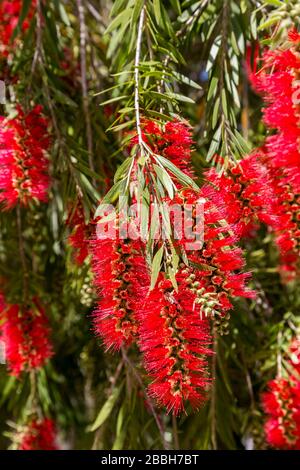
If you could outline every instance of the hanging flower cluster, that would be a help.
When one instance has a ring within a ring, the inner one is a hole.
[[[190,125],[186,121],[176,120],[167,122],[164,127],[153,121],[149,120],[143,120],[142,133],[143,139],[151,148],[155,154],[164,156],[174,163],[181,171],[190,176],[195,176],[191,166],[191,146],[193,142],[192,138]],[[138,142],[137,136],[133,136],[131,140],[129,148],[130,148]]]
[[[13,46],[12,42],[12,38],[14,31],[18,24],[19,20],[20,11],[22,10],[22,0],[3,0],[0,4],[0,16],[1,20],[0,31],[0,55],[6,57],[10,51]],[[32,17],[35,0],[31,2],[31,7],[28,15],[21,26],[23,32],[29,28],[30,20]]]
[[[263,112],[265,125],[276,132],[267,137],[264,148],[260,155],[260,162],[269,174],[264,183],[262,180],[261,193],[265,192],[266,187],[273,192],[273,204],[267,208],[267,212],[274,215],[271,225],[280,254],[280,271],[284,282],[289,282],[299,275],[300,233],[300,150],[299,146],[300,132],[300,90],[299,75],[300,69],[299,34],[293,29],[289,34],[289,48],[267,51],[263,55],[261,68],[257,72],[257,63],[250,73],[250,79],[255,89],[262,94],[265,102]]]
[[[23,110],[19,107],[17,116],[11,120],[0,116],[1,129],[0,132],[0,201],[4,210],[8,210],[14,207],[19,203],[25,206],[31,201],[37,201],[46,202],[48,198],[49,178],[49,163],[45,153],[48,150],[50,142],[47,130],[48,126],[48,121],[42,114],[42,108],[38,105],[33,108],[29,113],[25,114]]]
[[[227,207],[212,186],[204,185],[199,193],[185,187],[170,174],[178,190],[173,199],[165,198],[165,202],[189,206],[191,210],[189,221],[184,221],[192,227],[196,224],[193,208],[199,199],[204,199],[204,244],[186,249],[189,265],[182,263],[174,274],[178,289],[174,287],[167,271],[162,270],[154,288],[150,291],[150,277],[145,260],[145,247],[142,240],[137,240],[115,238],[97,239],[91,241],[95,281],[100,297],[97,309],[94,314],[96,332],[102,337],[107,348],[118,349],[136,340],[143,355],[144,365],[152,381],[149,387],[149,394],[156,399],[157,403],[166,407],[167,411],[177,414],[183,411],[188,403],[194,408],[198,408],[204,400],[211,381],[207,366],[207,358],[212,354],[209,318],[213,319],[220,332],[225,333],[227,329],[232,297],[253,297],[254,292],[247,288],[248,273],[243,273],[244,262],[242,252],[237,246],[238,237],[232,231],[233,225],[227,222]],[[142,128],[143,138],[154,154],[164,156],[190,177],[194,177],[191,165],[191,149],[192,141],[190,128],[186,123],[176,119],[163,126],[144,120]],[[185,234],[173,243],[180,249],[189,241]],[[131,147],[137,144],[137,139],[134,135],[131,140]],[[116,230],[121,221],[116,220]]]
[[[188,287],[182,284],[176,293],[170,280],[161,275],[156,288],[148,294],[145,292],[146,300],[138,311],[139,325],[139,344],[144,357],[145,367],[153,381],[149,387],[149,394],[155,398],[159,404],[165,406],[168,412],[172,411],[176,415],[184,410],[185,402],[190,402],[193,408],[198,408],[205,398],[204,392],[208,390],[210,382],[207,366],[207,356],[211,354],[209,347],[211,340],[209,326],[207,319],[201,319],[199,312],[193,308]]]
[[[45,363],[53,354],[52,345],[50,341],[50,330],[45,312],[37,299],[34,299],[32,306],[26,308],[16,304],[12,305],[3,305],[3,309],[1,313],[1,326],[0,328],[1,338],[5,346],[5,355],[11,375],[19,376],[24,371],[28,371],[42,367]]]
[[[213,195],[223,199],[227,209],[227,221],[234,226],[234,232],[241,237],[250,237],[258,226],[258,222],[264,223],[270,226],[274,226],[277,220],[276,214],[277,208],[275,205],[274,194],[272,186],[272,181],[267,168],[263,163],[264,154],[261,150],[257,150],[235,164],[230,163],[226,171],[220,174],[213,168],[206,172],[206,179],[214,188]]]
[[[18,450],[28,451],[39,450],[59,450],[56,441],[56,429],[55,424],[53,420],[49,418],[44,418],[42,419],[32,419],[15,435],[13,440],[16,442]]]
[[[265,412],[269,417],[265,424],[265,430],[267,442],[273,447],[280,449],[293,450],[300,450],[300,382],[292,379],[286,379],[280,378],[269,382],[269,391],[263,395],[263,405]]]
[[[300,402],[299,357],[300,345],[299,340],[295,339],[292,343],[289,349],[289,362],[291,367],[291,371],[288,378],[278,378],[268,383],[268,391],[262,395],[262,402],[265,413],[268,417],[265,423],[265,431],[267,442],[273,447],[278,449],[293,450],[300,450]]]
[[[0,116],[0,210],[5,211],[11,210],[18,206],[28,207],[32,202],[47,202],[50,182],[49,171],[49,162],[47,155],[50,145],[50,140],[48,131],[49,121],[43,114],[42,106],[37,105],[25,110],[18,104],[14,113],[8,117]],[[45,312],[37,298],[33,298],[30,302],[9,304],[1,292],[0,297],[0,337],[6,362],[11,375],[18,377],[23,373],[34,372],[45,365],[46,361],[53,355],[53,349],[50,338],[50,329]],[[24,2],[17,0],[2,0],[0,4],[0,58],[2,74],[2,79],[9,78],[9,83],[14,83],[19,80],[10,66],[12,54],[21,45],[15,33],[24,32],[28,29],[36,8],[36,0],[32,0],[24,9]],[[56,449],[55,438],[55,427],[52,419],[31,419],[13,438],[19,450],[52,450]],[[39,406],[38,399],[34,386],[32,386],[31,393],[32,402]],[[20,14],[24,15],[26,9],[27,15],[21,22]],[[20,233],[20,238],[24,235]]]
[[[127,239],[121,239],[118,237],[115,239],[100,240],[96,239],[91,241],[91,246],[93,257],[94,282],[99,294],[99,300],[97,308],[94,314],[94,322],[96,334],[102,337],[105,345],[107,349],[112,349],[119,350],[122,345],[130,345],[136,336],[137,332],[136,304],[140,300],[138,297],[138,284],[142,284],[148,280],[144,259],[141,253],[141,243]]]

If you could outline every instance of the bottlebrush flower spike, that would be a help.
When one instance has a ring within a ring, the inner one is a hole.
[[[117,237],[116,239],[96,239],[91,241],[92,261],[94,276],[94,284],[98,290],[99,298],[98,306],[94,314],[94,326],[96,334],[103,338],[104,343],[107,349],[119,350],[122,345],[129,345],[135,339],[137,332],[137,321],[135,307],[135,302],[138,300],[137,295],[137,288],[138,284],[148,282],[148,278],[146,270],[145,261],[141,251],[141,246],[140,242],[126,239],[121,239]]]
[[[280,259],[279,271],[283,282],[286,283],[293,281],[299,275],[300,269],[299,263],[300,245],[300,200],[298,196],[300,189],[300,172],[298,167],[289,166],[282,168],[274,167],[272,158],[268,152],[264,160],[272,180],[272,186],[274,194],[274,200],[276,200],[276,223],[273,228],[275,241],[279,251]]]
[[[268,417],[265,423],[265,430],[267,442],[273,447],[280,449],[291,450],[300,450],[300,382],[293,379],[278,378],[270,381],[268,385],[269,391],[263,394],[262,399],[264,410]]]
[[[293,27],[288,33],[288,39],[293,43],[299,43],[300,41],[300,34],[296,28],[297,27]]]
[[[298,78],[300,67],[300,58],[298,53],[292,48],[287,50],[266,51],[263,56],[261,69],[255,75],[255,85],[259,84],[258,88],[263,97],[265,102],[264,115],[264,120],[267,126],[278,131],[276,134],[267,138],[267,148],[273,161],[273,166],[299,165],[300,160],[299,155],[298,140],[300,136],[299,122],[300,116],[299,100],[300,92],[300,86]]]
[[[144,141],[147,143],[155,154],[160,155],[168,159],[184,173],[192,177],[194,173],[191,167],[191,146],[193,142],[191,132],[191,128],[187,121],[177,119],[167,122],[163,127],[150,120],[144,120],[142,126],[142,133]],[[135,134],[130,141],[130,147],[136,144],[138,140]]]
[[[193,408],[198,408],[203,402],[210,383],[207,368],[207,355],[213,354],[209,347],[211,341],[208,323],[206,319],[201,320],[199,313],[191,308],[188,289],[183,286],[177,292],[173,289],[171,281],[165,279],[162,273],[156,288],[149,292],[144,289],[144,303],[138,307],[139,331],[139,345],[144,357],[145,367],[153,381],[149,387],[149,394],[156,399],[159,404],[166,407],[167,412],[172,412],[176,415],[184,411],[186,402],[190,403]]]
[[[276,134],[267,138],[267,146],[268,150],[272,156],[273,164],[279,166],[285,166],[288,164],[296,165],[300,163],[299,150],[297,141],[300,135],[299,123],[300,113],[299,102],[300,90],[300,86],[298,78],[300,67],[300,59],[299,54],[295,52],[293,48],[285,50],[266,51],[262,58],[262,67],[255,75],[255,80],[254,85],[263,96],[265,102],[264,115],[264,120],[267,126],[278,131]]]
[[[0,117],[1,128],[0,133],[0,200],[5,210],[11,209],[19,203],[26,206],[30,200],[34,200],[45,202],[48,200],[49,175],[49,163],[46,157],[45,153],[48,149],[50,144],[48,132],[47,133],[48,122],[41,114],[42,110],[41,106],[37,106],[25,115],[21,108],[18,108],[18,114],[16,118],[10,120]]]
[[[232,307],[231,298],[238,297],[254,298],[256,293],[246,286],[251,274],[242,272],[244,266],[243,251],[236,245],[238,238],[234,233],[231,225],[226,223],[228,206],[224,205],[222,196],[211,186],[206,185],[201,188],[200,195],[205,200],[204,207],[204,228],[203,245],[200,249],[186,252],[191,265],[183,267],[178,274],[179,278],[186,284],[190,291],[189,297],[194,307],[201,315],[213,318],[217,316],[217,324],[220,323],[220,333],[225,333],[229,317],[228,313]],[[181,190],[176,197],[183,204],[193,204],[200,196],[190,190]],[[179,242],[185,244],[186,240],[184,239]],[[221,321],[225,320],[224,326]]]
[[[33,419],[27,423],[25,427],[14,437],[14,441],[16,442],[18,450],[30,451],[35,450],[58,450],[58,447],[56,443],[56,428],[55,424],[53,420],[49,418],[45,418],[43,419]]]
[[[296,49],[297,37],[295,30],[289,32],[289,39],[293,45],[288,49],[280,49],[265,52],[262,59],[262,67],[255,75],[255,86],[262,94],[265,102],[264,115],[264,120],[267,126],[277,131],[267,138],[264,150],[265,154],[262,158],[264,164],[267,168],[272,181],[271,185],[273,189],[277,220],[273,228],[275,235],[275,240],[280,252],[280,264],[279,269],[283,282],[287,283],[293,281],[299,276],[300,232],[300,201],[298,196],[300,189],[300,154],[299,150],[300,128],[300,108],[299,104],[300,86],[298,78],[300,69],[300,56]]]
[[[228,167],[226,171],[221,174],[217,173],[216,169],[210,169],[206,174],[206,180],[214,186],[210,193],[212,199],[217,205],[222,199],[226,209],[226,219],[228,223],[232,225],[235,233],[241,237],[249,236],[259,221],[273,227],[277,221],[276,213],[277,209],[275,205],[276,200],[272,186],[272,182],[267,168],[263,163],[260,150],[257,150],[237,163]]]
[[[22,372],[42,367],[45,363],[47,359],[53,355],[53,349],[49,338],[50,334],[50,330],[44,309],[40,305],[37,299],[34,299],[32,307],[27,308],[23,308],[19,305],[8,305],[1,313],[1,338],[4,342],[6,359],[12,375],[19,376]]]
[[[194,174],[191,165],[191,155],[192,151],[191,148],[193,141],[191,134],[191,126],[185,121],[174,120],[166,123],[160,150],[162,155],[167,158],[183,172],[192,178]]]

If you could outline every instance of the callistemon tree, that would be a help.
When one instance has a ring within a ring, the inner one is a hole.
[[[0,0],[0,363],[1,449],[40,450],[71,449],[300,449],[300,23],[300,9],[297,1],[207,0],[202,1],[152,0]]]

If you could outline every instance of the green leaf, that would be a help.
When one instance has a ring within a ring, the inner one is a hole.
[[[156,284],[159,273],[160,272],[162,259],[164,246],[162,245],[158,250],[155,255],[152,262],[151,273],[151,281],[150,290],[153,290]]]
[[[269,18],[265,21],[259,25],[258,30],[261,31],[267,28],[268,28],[274,24],[279,22],[281,19],[281,17],[279,16],[271,16],[273,17]]]
[[[159,212],[157,204],[155,204],[153,210],[151,219],[150,232],[150,236],[148,241],[152,241],[156,236],[157,233],[160,229],[160,219]]]
[[[221,132],[222,128],[223,127],[219,126],[212,139],[210,147],[206,158],[208,162],[209,161],[212,160],[211,159],[217,151],[220,145]]]
[[[83,163],[79,161],[78,161],[73,165],[77,168],[76,169],[90,177],[97,180],[104,180],[103,176],[93,171],[87,166]]]
[[[180,170],[170,161],[164,157],[157,155],[153,157],[157,160],[166,168],[183,184],[194,189],[195,191],[199,191],[199,187],[197,185],[190,177],[186,175]]]
[[[207,101],[209,101],[212,97],[213,96],[215,91],[218,84],[219,78],[217,76],[213,76],[211,79],[210,83],[207,97]]]
[[[135,0],[131,20],[131,26],[133,26],[135,27],[138,20],[140,16],[142,8],[144,4],[144,0]]]
[[[112,187],[107,193],[102,200],[95,213],[95,218],[99,216],[100,216],[101,209],[103,204],[107,204],[112,203],[116,200],[124,186],[124,180],[120,180],[115,184]]]
[[[253,39],[257,40],[257,21],[255,12],[254,11],[251,15],[250,20],[250,25],[251,33],[253,37]]]
[[[214,41],[214,43],[213,43],[209,53],[209,57],[207,62],[206,71],[209,72],[213,66],[219,53],[221,44],[221,36],[218,36]]]
[[[116,437],[113,445],[112,450],[122,450],[126,436],[126,425],[124,424],[125,408],[125,404],[123,403],[119,411],[117,421],[116,433]]]
[[[195,104],[194,100],[184,95],[177,93],[165,93],[165,96],[167,96],[178,101],[194,104]]]
[[[143,196],[141,208],[141,223],[140,230],[141,236],[143,240],[147,240],[148,236],[149,216],[149,202],[150,198],[149,193],[147,187],[144,191]]]
[[[147,108],[147,114],[149,114],[157,118],[159,122],[168,121],[173,121],[174,118],[171,116],[169,116],[160,112],[153,110],[148,110]]]
[[[111,103],[119,101],[125,98],[128,98],[128,95],[123,95],[115,97],[114,97],[101,103],[100,106],[104,106]]]
[[[215,102],[212,115],[212,128],[213,130],[216,126],[218,121],[219,116],[220,104],[220,97],[218,97]]]
[[[94,188],[88,179],[83,173],[79,173],[79,177],[83,185],[86,190],[95,201],[98,202],[100,198],[100,196],[96,189]]]
[[[176,278],[176,272],[173,268],[172,266],[169,266],[167,270],[168,275],[172,283],[172,285],[176,291],[178,290],[178,286]]]
[[[234,133],[231,133],[231,135],[233,139],[236,143],[240,149],[242,155],[247,155],[251,151],[251,147],[250,146],[240,133],[239,133],[236,129]]]
[[[120,88],[120,84],[117,84],[115,85],[95,93],[93,93],[93,96],[98,96],[106,93],[115,89]],[[125,82],[121,85],[126,85],[132,83],[129,81]]]
[[[279,0],[265,0],[265,3],[271,5],[281,7],[283,6],[283,2]]]
[[[180,2],[179,0],[170,0],[171,2],[172,8],[173,6],[174,10],[176,10],[178,16],[180,16],[182,13]]]
[[[235,53],[237,54],[235,55],[240,55],[240,53],[236,39],[234,32],[232,30],[231,35],[231,44]]]
[[[132,14],[132,10],[131,8],[127,8],[122,11],[114,18],[105,31],[104,34],[106,34],[110,33],[117,28],[122,24],[130,23],[129,22]]]
[[[60,1],[59,0],[58,6],[60,15],[62,20],[65,24],[66,26],[70,26],[71,23],[70,22],[69,18],[67,14],[64,6],[62,2]]]
[[[133,157],[129,157],[124,160],[124,161],[118,168],[115,174],[114,179],[114,183],[116,183],[127,175],[127,171],[131,165]]]
[[[5,401],[11,394],[14,388],[17,383],[17,378],[13,376],[9,376],[6,381],[5,385],[2,390],[1,393],[1,397],[0,402],[1,406]]]
[[[173,74],[173,76],[180,82],[189,85],[189,86],[199,90],[202,90],[202,87],[197,83],[188,77],[187,77],[184,75],[174,71]]]
[[[110,12],[110,17],[113,17],[118,14],[120,10],[124,8],[127,3],[127,7],[129,7],[131,2],[128,2],[128,0],[115,0],[113,3],[112,8]]]
[[[155,164],[153,164],[153,166],[158,177],[161,182],[167,191],[170,198],[171,199],[175,198],[174,197],[174,186],[172,181],[167,171]]]
[[[156,20],[159,26],[163,26],[163,22],[162,18],[161,7],[160,0],[153,0],[153,4],[155,20]]]
[[[228,118],[227,101],[226,92],[224,88],[223,87],[221,94],[222,110],[226,118]]]
[[[122,386],[114,388],[114,389],[111,395],[108,399],[104,404],[99,413],[95,421],[94,422],[88,429],[89,432],[93,432],[103,425],[104,422],[108,419],[119,396]]]
[[[135,122],[135,119],[132,119],[132,120],[124,122],[124,123],[118,125],[114,125],[108,128],[107,131],[117,132],[130,126]]]

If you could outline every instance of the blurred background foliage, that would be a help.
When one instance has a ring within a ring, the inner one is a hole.
[[[119,355],[105,354],[99,341],[94,338],[91,325],[92,304],[91,275],[88,261],[80,267],[74,263],[72,249],[68,244],[67,214],[79,204],[83,205],[87,221],[96,207],[97,203],[113,183],[113,175],[126,156],[124,133],[132,124],[134,82],[132,76],[140,10],[146,3],[147,15],[142,47],[140,100],[143,115],[160,120],[177,114],[189,120],[194,129],[195,150],[193,160],[200,182],[203,169],[213,164],[213,155],[220,152],[227,158],[238,159],[263,141],[266,131],[261,121],[261,99],[251,91],[247,78],[245,59],[247,48],[256,44],[277,45],[287,28],[299,21],[298,1],[170,0],[62,0],[37,0],[37,10],[27,31],[22,33],[20,25],[30,8],[31,0],[23,0],[19,24],[15,31],[16,45],[9,59],[0,58],[1,79],[7,84],[7,103],[1,106],[3,115],[12,115],[18,102],[26,109],[34,103],[42,104],[45,114],[50,117],[52,139],[51,162],[52,185],[50,203],[22,211],[22,233],[30,274],[30,290],[44,301],[52,325],[55,356],[38,374],[37,383],[39,398],[45,413],[54,417],[58,424],[62,447],[74,449],[222,449],[265,448],[260,396],[267,382],[276,375],[278,358],[299,326],[299,286],[282,286],[276,267],[277,255],[266,230],[261,229],[255,237],[246,241],[247,267],[253,271],[253,286],[258,292],[257,300],[237,302],[231,317],[228,336],[215,339],[215,349],[218,353],[211,365],[216,377],[207,403],[199,412],[173,418],[149,403],[144,386],[144,374],[137,351],[133,348]],[[30,408],[30,378],[25,374],[19,380],[8,375],[4,363],[0,367],[0,448],[8,448],[10,426],[21,420]],[[9,285],[9,301],[16,301],[22,289],[22,280],[15,212],[0,214],[0,275]]]

